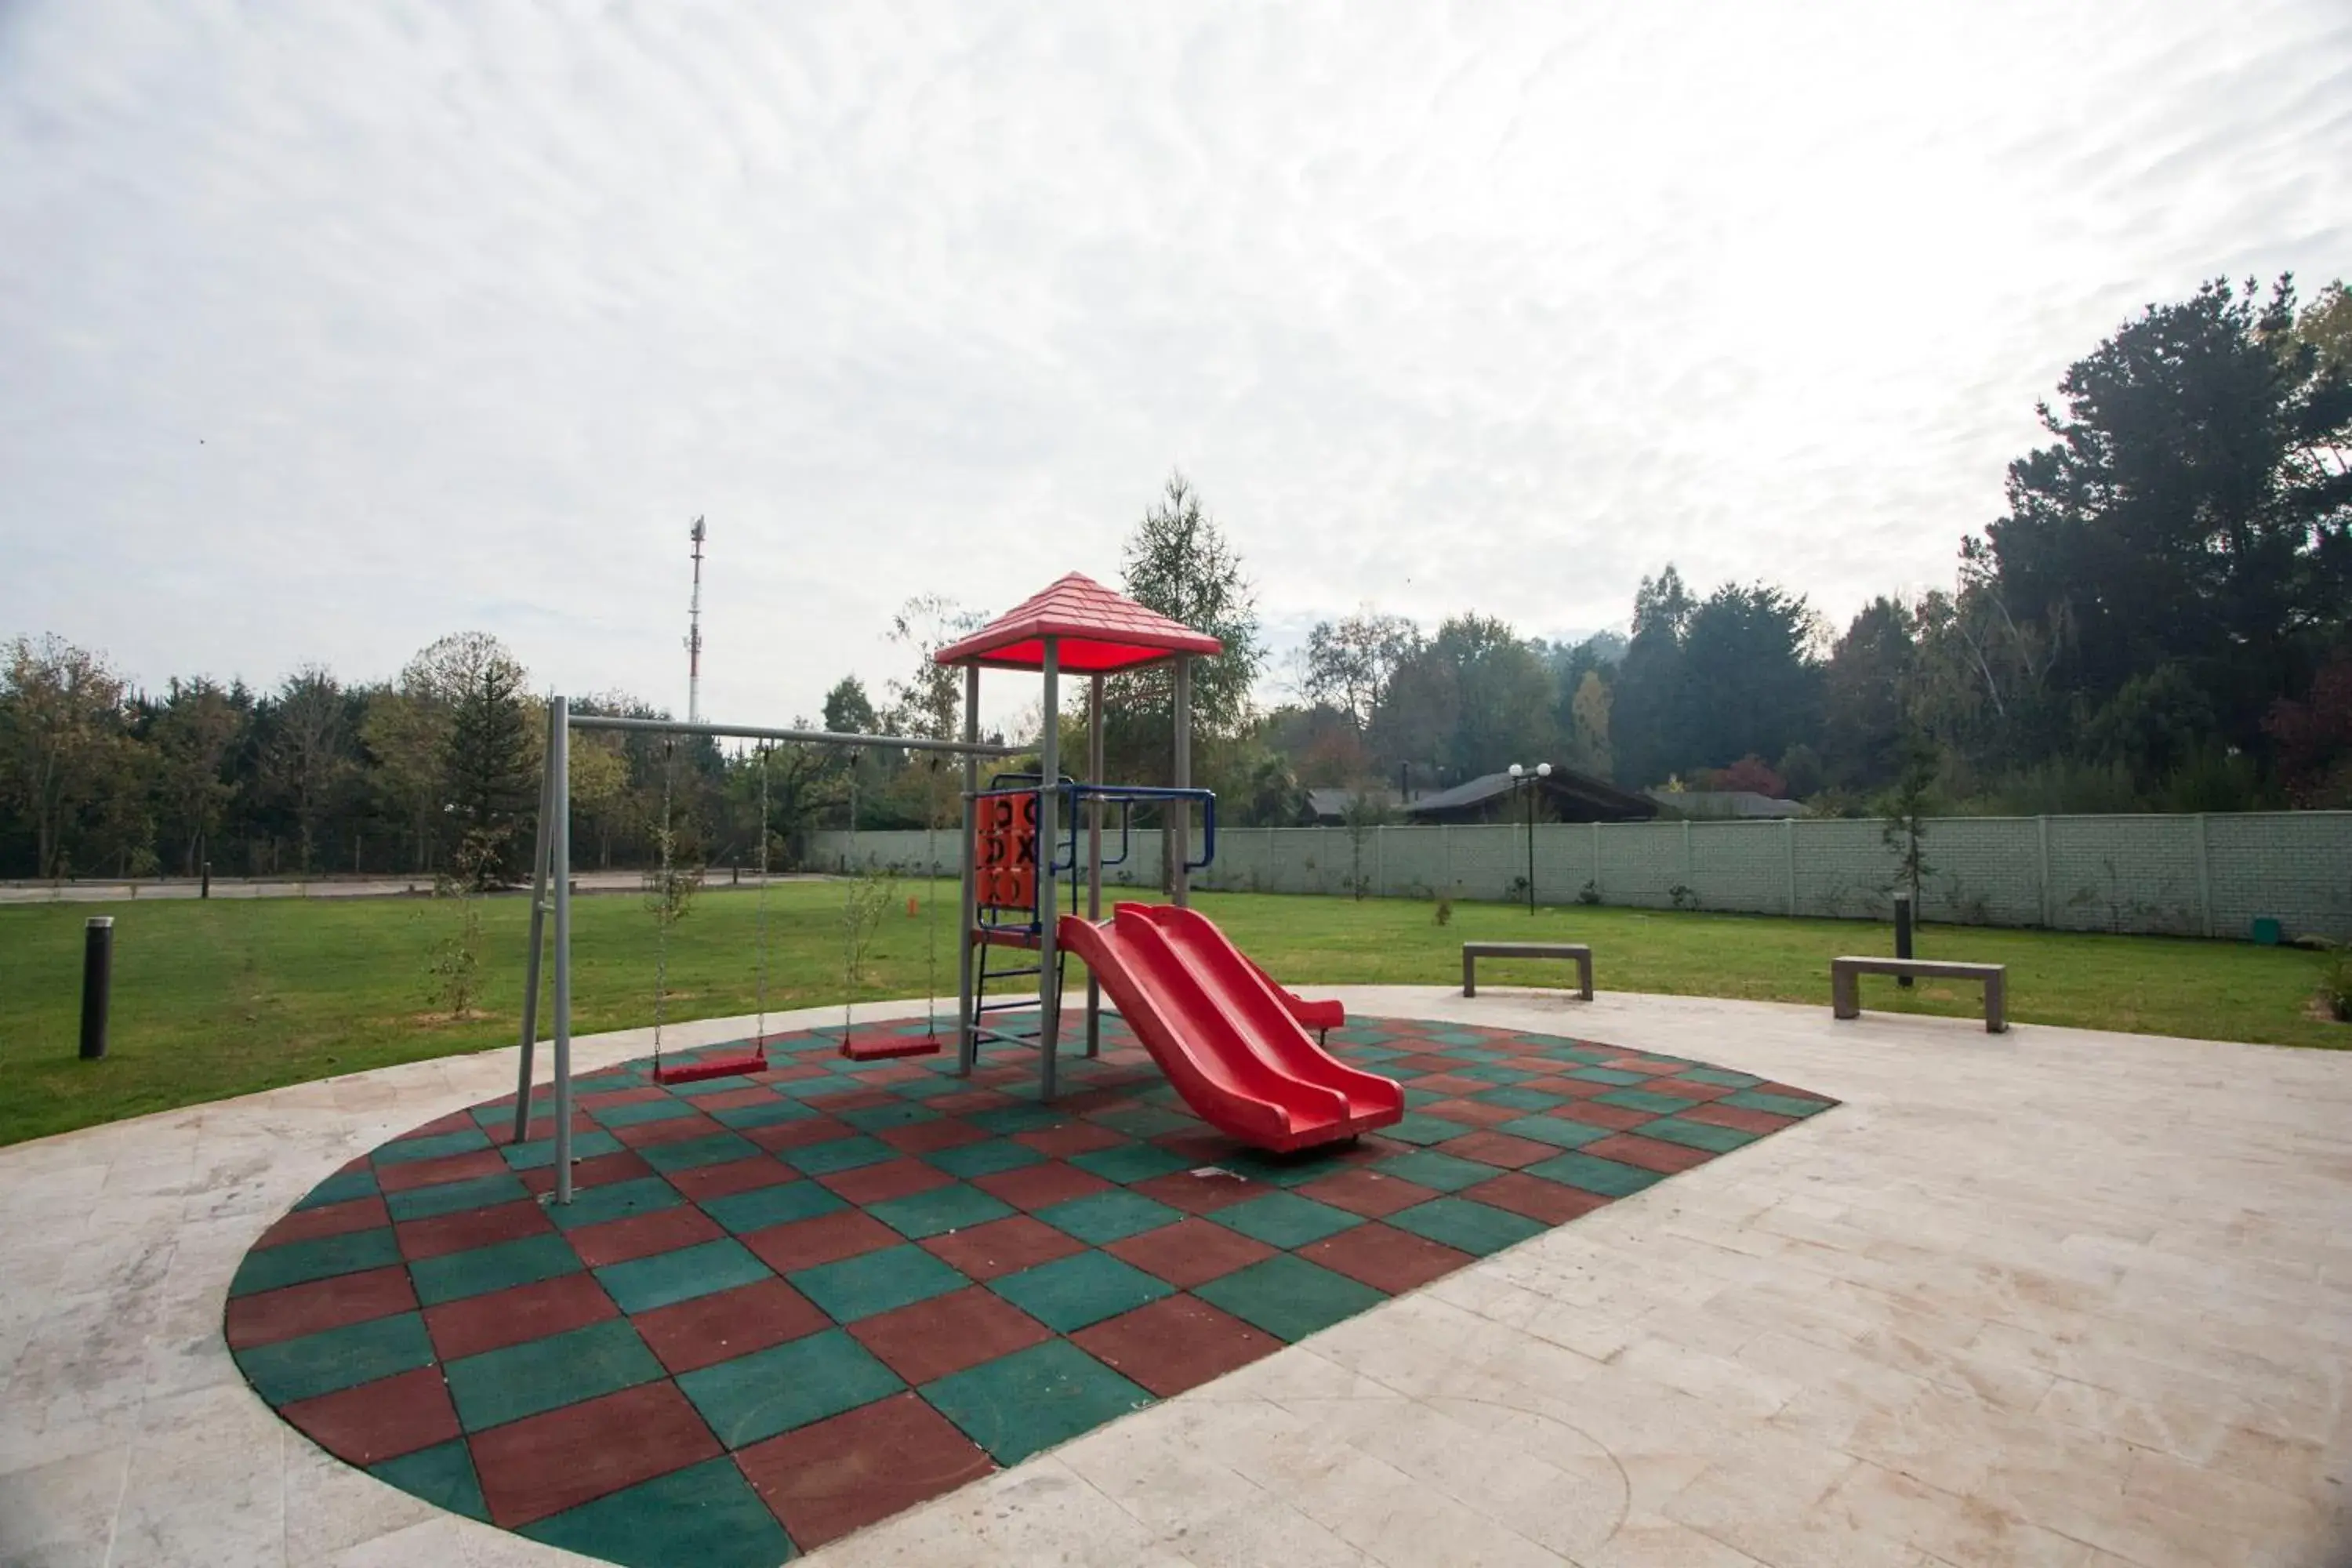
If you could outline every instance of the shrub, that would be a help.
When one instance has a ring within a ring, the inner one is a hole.
[[[1453,915],[1453,903],[1450,898],[1442,897],[1437,900],[1433,913],[1434,922],[1440,926],[1449,925]]]

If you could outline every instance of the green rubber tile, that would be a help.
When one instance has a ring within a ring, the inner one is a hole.
[[[1309,1245],[1362,1223],[1362,1216],[1290,1192],[1280,1191],[1218,1209],[1211,1215],[1214,1222],[1267,1245],[1287,1250]],[[1481,1165],[1478,1179],[1491,1179],[1496,1172]],[[1417,1155],[1410,1158],[1444,1159],[1437,1155]]]
[[[395,1488],[442,1509],[487,1522],[488,1515],[467,1445],[460,1437],[368,1467],[368,1473]]]
[[[1549,1229],[1544,1223],[1473,1200],[1444,1196],[1388,1215],[1385,1223],[1474,1256],[1486,1256]]]
[[[904,1101],[895,1104],[858,1108],[838,1113],[838,1120],[863,1131],[872,1132],[889,1128],[938,1120],[940,1113],[921,1104]]]
[[[910,1080],[888,1086],[890,1092],[904,1099],[919,1102],[966,1092],[970,1086],[960,1079],[941,1075],[920,1080]]]
[[[664,1367],[625,1320],[609,1321],[447,1363],[443,1369],[461,1425],[471,1433],[664,1377]]]
[[[1650,1081],[1646,1075],[1597,1067],[1581,1067],[1570,1071],[1566,1076],[1575,1079],[1622,1087],[1637,1086]]]
[[[1036,1211],[1035,1217],[1089,1245],[1099,1246],[1181,1221],[1185,1214],[1143,1194],[1115,1189],[1046,1206]]]
[[[1378,1130],[1381,1136],[1402,1142],[1425,1145],[1442,1142],[1476,1130],[1471,1126],[1420,1112],[1408,1112],[1399,1122]]]
[[[1426,1037],[1433,1042],[1451,1047],[1448,1054],[1470,1059],[1496,1059],[1501,1056],[1487,1044],[1488,1037],[1458,1030],[1433,1031]],[[1484,1052],[1484,1057],[1474,1054]]]
[[[1744,1089],[1727,1096],[1717,1103],[1740,1108],[1800,1118],[1811,1116],[1830,1108],[1829,1101],[1772,1094],[1748,1089]]]
[[[835,1173],[880,1163],[899,1157],[898,1151],[874,1138],[862,1134],[786,1150],[781,1157],[788,1163],[810,1175]]]
[[[1567,1149],[1578,1148],[1611,1134],[1608,1129],[1587,1123],[1548,1115],[1534,1115],[1498,1124],[1494,1131],[1510,1135],[1549,1143]]]
[[[1639,1089],[1617,1089],[1596,1097],[1596,1102],[1623,1109],[1644,1111],[1657,1116],[1669,1116],[1691,1108],[1691,1102],[1678,1098]]]
[[[236,1362],[257,1393],[273,1407],[322,1395],[434,1364],[435,1354],[420,1312],[407,1312],[236,1352]]]
[[[607,1127],[627,1126],[701,1114],[691,1103],[672,1098],[631,1101],[600,1108],[589,1112],[597,1121]]]
[[[793,1542],[732,1460],[723,1456],[635,1485],[523,1527],[518,1533],[541,1542],[632,1568],[663,1568],[688,1563],[701,1568],[772,1568],[796,1556]]]
[[[1018,1103],[970,1113],[964,1120],[984,1130],[1003,1135],[1050,1127],[1066,1119],[1063,1113],[1050,1107],[1031,1103]]]
[[[372,1163],[377,1167],[437,1158],[487,1149],[492,1146],[487,1134],[478,1127],[423,1137],[396,1141],[379,1147],[371,1156]]]
[[[1756,1140],[1760,1134],[1737,1129],[1673,1118],[1666,1118],[1643,1124],[1633,1131],[1642,1135],[1718,1153],[1730,1152]]]
[[[817,1114],[811,1108],[781,1097],[766,1102],[715,1109],[708,1112],[713,1120],[727,1127],[740,1129],[770,1125],[789,1121],[808,1119]]]
[[[1409,1053],[1384,1045],[1371,1044],[1357,1045],[1348,1041],[1352,1047],[1343,1053],[1348,1059],[1360,1063],[1379,1063],[1396,1059]],[[1330,1037],[1334,1044],[1342,1043],[1343,1037],[1341,1032],[1334,1032]]]
[[[1753,1076],[1725,1069],[1708,1067],[1692,1067],[1678,1072],[1677,1077],[1690,1081],[1736,1089],[1750,1088],[1763,1080]]]
[[[1067,1163],[1108,1181],[1126,1185],[1190,1168],[1192,1162],[1150,1144],[1139,1142],[1088,1152],[1073,1156]]]
[[[1550,1110],[1564,1102],[1564,1097],[1517,1088],[1507,1087],[1480,1092],[1471,1097],[1475,1100],[1505,1108],[1530,1111],[1539,1111]]]
[[[1002,1137],[929,1152],[921,1156],[928,1164],[964,1180],[1043,1163],[1047,1156],[1027,1146]]]
[[[733,1234],[740,1235],[836,1211],[847,1206],[845,1201],[814,1181],[789,1181],[701,1202],[702,1210]]]
[[[551,1137],[502,1147],[501,1153],[511,1169],[519,1171],[549,1167],[554,1163],[555,1141]],[[572,1152],[574,1159],[585,1159],[617,1152],[624,1147],[611,1133],[600,1131],[575,1131],[572,1139]]]
[[[978,1189],[960,1183],[866,1205],[866,1212],[912,1240],[971,1227],[1015,1214],[1013,1207]]]
[[[1153,1395],[1065,1340],[1055,1340],[993,1360],[924,1385],[922,1395],[1001,1466],[1007,1467],[1154,1402]]]
[[[1281,1254],[1194,1288],[1192,1294],[1263,1331],[1291,1342],[1359,1313],[1387,1299],[1381,1291],[1289,1254]]]
[[[372,1169],[364,1168],[332,1175],[315,1186],[294,1206],[299,1211],[376,1195],[380,1189]]]
[[[908,1245],[881,1249],[793,1273],[787,1277],[791,1284],[837,1322],[847,1323],[968,1287],[971,1282],[961,1273],[918,1246]]]
[[[1505,1086],[1526,1081],[1542,1075],[1530,1071],[1496,1065],[1479,1065],[1460,1069],[1459,1076],[1481,1079]]]
[[[580,1272],[584,1266],[562,1235],[541,1235],[410,1263],[409,1272],[420,1302],[428,1307],[516,1286]]]
[[[990,1280],[989,1288],[1056,1332],[1066,1334],[1171,1294],[1172,1286],[1104,1252],[1086,1251]]]
[[[1134,1138],[1145,1140],[1202,1125],[1195,1117],[1154,1106],[1134,1106],[1104,1112],[1087,1119],[1099,1125]]]
[[[771,1278],[772,1270],[739,1241],[724,1237],[594,1269],[598,1280],[625,1312],[633,1315]]]
[[[236,1272],[228,1293],[234,1297],[395,1264],[402,1260],[396,1238],[390,1227],[376,1228],[294,1242],[248,1252]]]
[[[577,1190],[569,1205],[549,1203],[547,1212],[559,1229],[568,1230],[672,1208],[685,1201],[676,1189],[658,1176],[644,1176]]]
[[[1661,1180],[1660,1174],[1618,1162],[1579,1152],[1570,1152],[1524,1168],[1527,1173],[1609,1197],[1622,1197],[1643,1190]]]
[[[853,1337],[836,1327],[679,1375],[676,1381],[723,1445],[736,1449],[890,1395],[905,1386],[901,1380]]]
[[[680,1099],[698,1102],[707,1097],[760,1086],[749,1076],[735,1074],[718,1078],[698,1080],[672,1088],[670,1092]]]
[[[1387,1157],[1375,1163],[1373,1168],[1381,1173],[1443,1192],[1451,1192],[1494,1179],[1502,1173],[1496,1167],[1432,1150],[1421,1150],[1406,1154]],[[1222,1221],[1227,1218],[1224,1212],[1214,1216]]]
[[[386,1198],[386,1207],[394,1221],[409,1221],[523,1200],[530,1195],[518,1176],[511,1173],[495,1173],[394,1193]]]
[[[645,1146],[636,1151],[641,1158],[658,1171],[670,1172],[728,1163],[763,1154],[760,1146],[730,1131]]]
[[[1239,1148],[1217,1163],[1222,1166],[1253,1182],[1278,1188],[1295,1187],[1330,1175],[1340,1167],[1328,1148],[1306,1150],[1284,1154]]]
[[[1449,1094],[1410,1088],[1406,1088],[1403,1092],[1403,1102],[1409,1110],[1421,1110],[1452,1098]]]

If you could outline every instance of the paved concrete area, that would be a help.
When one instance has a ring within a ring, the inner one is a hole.
[[[1468,1268],[1256,1364],[805,1558],[815,1564],[1284,1564],[1920,1565],[2336,1564],[2347,1540],[2352,1246],[2352,1057],[2022,1026],[1993,1037],[1968,1022],[1875,1016],[1837,1025],[1825,1009],[1608,994],[1590,1005],[1538,994],[1381,987],[1340,990],[1351,1011],[1502,1024],[1690,1055],[1838,1096],[1846,1105]],[[257,1236],[323,1173],[396,1131],[499,1092],[514,1065],[505,1050],[308,1085],[0,1150],[0,1563],[506,1564],[572,1559],[430,1508],[328,1458],[272,1416],[238,1380],[219,1328],[228,1277]],[[583,1067],[644,1053],[635,1031],[583,1044]],[[741,1033],[719,1021],[676,1032],[696,1041]]]

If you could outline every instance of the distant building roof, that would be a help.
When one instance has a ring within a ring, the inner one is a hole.
[[[1644,793],[1660,805],[1694,817],[1780,818],[1807,816],[1808,808],[1798,801],[1774,797],[1752,791],[1673,791],[1653,788]]]
[[[1395,809],[1397,803],[1395,791],[1383,785],[1361,789],[1339,787],[1311,788],[1307,791],[1309,813],[1318,819],[1343,820],[1360,799],[1378,809],[1387,812]]]
[[[1578,821],[1648,819],[1657,815],[1657,805],[1646,796],[1629,793],[1591,776],[1557,766],[1539,784],[1562,815]],[[1515,783],[1507,772],[1498,772],[1421,797],[1403,809],[1408,817],[1432,819],[1469,814],[1511,791]]]

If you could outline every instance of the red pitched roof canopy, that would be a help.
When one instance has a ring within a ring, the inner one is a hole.
[[[1042,670],[1045,637],[1059,638],[1059,668],[1067,673],[1104,673],[1132,668],[1181,655],[1211,656],[1223,650],[1219,639],[1187,627],[1077,573],[1070,573],[969,637],[938,651],[934,661],[942,665],[977,664],[996,668]]]

